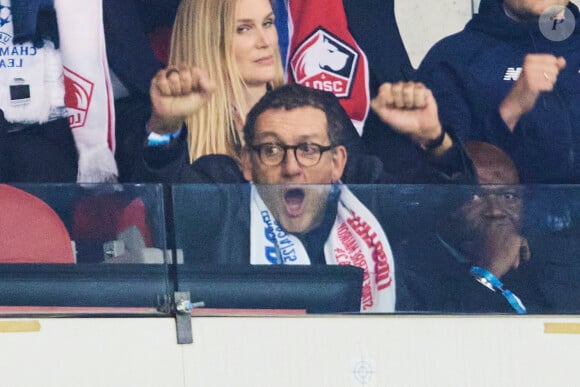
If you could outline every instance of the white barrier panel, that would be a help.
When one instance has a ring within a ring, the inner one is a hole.
[[[174,319],[164,318],[0,320],[0,378],[3,386],[19,387],[40,386],[70,387],[161,386],[247,387],[272,386],[384,387],[459,386],[571,386],[577,384],[577,355],[580,351],[580,319],[575,317],[502,317],[338,316],[250,317],[193,317],[194,344],[180,346],[176,344]]]

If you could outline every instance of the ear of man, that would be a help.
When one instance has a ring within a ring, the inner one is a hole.
[[[339,181],[342,177],[346,164],[348,157],[346,147],[342,145],[338,145],[333,150],[333,166],[332,181],[335,182]]]

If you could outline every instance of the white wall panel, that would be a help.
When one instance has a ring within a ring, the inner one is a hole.
[[[432,1],[410,0],[395,0],[395,13],[399,29],[413,66],[417,68],[423,58],[432,45],[442,38],[456,32],[461,30],[472,15],[472,5],[471,0],[440,0]]]
[[[472,16],[472,10],[478,11],[480,0],[440,0],[432,1],[410,0],[395,0],[395,13],[404,44],[409,54],[413,66],[417,68],[431,46],[442,38],[461,30]],[[573,0],[573,4],[580,5],[580,0]]]
[[[168,386],[191,387],[300,387],[305,386],[328,387],[517,387],[578,386],[578,355],[580,351],[580,324],[578,317],[532,316],[447,317],[437,316],[385,316],[214,317],[194,317],[192,321],[194,344],[176,345],[175,322],[170,318],[63,318],[38,320],[40,330],[28,332],[10,332],[0,329],[0,387],[149,387]],[[551,323],[566,333],[550,334],[546,323]],[[18,324],[18,320],[0,320],[0,328]]]

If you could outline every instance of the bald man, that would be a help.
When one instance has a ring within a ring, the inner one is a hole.
[[[519,184],[519,178],[517,170],[511,158],[500,149],[493,145],[485,142],[477,141],[470,141],[465,143],[466,151],[473,163],[479,184],[487,185],[488,184],[508,184],[512,185]]]
[[[472,264],[489,272],[499,280],[512,269],[517,269],[522,259],[527,261],[530,255],[526,240],[520,235],[522,206],[521,189],[517,172],[512,160],[505,153],[495,146],[484,142],[468,142],[466,145],[468,153],[474,165],[480,185],[466,202],[453,212],[439,228],[439,235],[471,260]]]
[[[475,168],[480,185],[468,188],[466,194],[455,195],[458,187],[452,187],[453,191],[442,193],[453,199],[436,222],[436,233],[418,242],[404,255],[410,257],[399,271],[402,285],[409,292],[400,299],[399,309],[410,310],[456,312],[469,312],[524,313],[531,311],[542,311],[545,306],[533,279],[535,275],[529,270],[530,252],[527,241],[521,234],[523,199],[517,171],[512,160],[496,146],[482,142],[466,142],[466,148]]]

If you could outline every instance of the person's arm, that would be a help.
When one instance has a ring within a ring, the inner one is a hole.
[[[468,242],[469,246],[463,245],[461,252],[467,254],[471,263],[458,263],[457,270],[452,271],[450,277],[450,288],[448,294],[449,299],[446,303],[452,312],[463,312],[526,313],[527,308],[526,301],[518,297],[522,295],[527,295],[532,292],[521,292],[522,286],[512,289],[513,281],[508,281],[508,286],[504,285],[504,277],[519,277],[517,270],[521,261],[530,259],[527,240],[514,230],[510,230],[503,227],[486,227],[488,228],[472,241]],[[534,284],[528,283],[530,291]]]
[[[551,92],[561,70],[566,66],[566,60],[562,57],[557,57],[547,54],[527,54],[522,65],[522,70],[518,79],[508,94],[499,106],[499,113],[502,119],[512,133],[522,116],[531,111],[534,107],[539,97],[541,92]]]
[[[198,183],[217,184],[246,183],[240,168],[235,159],[225,155],[218,154],[202,156],[190,164],[187,146],[187,129],[183,128],[178,137],[164,144],[146,146],[143,153],[143,164],[137,180],[170,184],[177,183]]]
[[[187,130],[182,128],[178,137],[168,142],[155,145],[146,140],[144,147],[141,161],[136,171],[134,180],[138,181],[168,183],[168,184],[180,182],[189,182],[183,180],[183,175],[190,166],[187,145]]]
[[[468,242],[476,245],[472,258],[472,262],[474,266],[482,268],[491,273],[496,277],[500,279],[512,269],[517,269],[522,261],[530,259],[529,247],[526,239],[514,230],[507,230],[502,227],[487,227],[485,233],[475,240]]]
[[[476,139],[493,143],[505,149],[517,148],[521,139],[518,128],[523,116],[532,110],[542,92],[551,92],[559,74],[566,64],[564,58],[543,54],[528,54],[523,60],[521,73],[511,89],[504,98],[500,79],[494,86],[497,94],[485,94],[480,90],[481,86],[475,78],[478,74],[472,74],[468,69],[474,55],[485,48],[478,45],[466,48],[463,61],[457,62],[453,57],[452,52],[454,45],[459,41],[449,40],[437,45],[430,50],[417,72],[417,79],[426,84],[433,92],[438,102],[440,119],[446,129],[456,134],[461,141]],[[491,96],[493,100],[487,100]]]
[[[371,106],[376,115],[385,123],[391,126],[393,130],[410,138],[422,152],[428,164],[441,171],[443,176],[448,176],[448,179],[442,177],[442,181],[454,181],[453,175],[463,175],[462,181],[470,182],[473,174],[464,151],[454,139],[452,133],[444,129],[439,119],[437,104],[432,93],[424,84],[415,82],[400,82],[396,84],[388,83],[381,85],[376,97],[371,101]]]
[[[407,136],[423,150],[430,153],[435,157],[442,155],[452,147],[452,140],[445,132],[439,120],[436,103],[431,91],[421,83],[409,82],[400,82],[396,83],[385,83],[381,85],[376,97],[370,102],[373,110],[382,121],[388,124],[397,132]]]
[[[438,219],[438,234],[443,241],[469,259],[471,264],[485,269],[500,279],[512,269],[517,269],[523,261],[530,260],[530,250],[527,240],[520,232],[517,219],[520,210],[519,201],[511,204],[501,204],[497,198],[483,198],[475,192],[471,199],[445,217]],[[502,198],[502,202],[509,200],[515,201],[509,198]],[[490,195],[505,195],[499,192]],[[463,219],[459,222],[452,219]]]
[[[493,293],[497,294],[496,301],[501,294],[504,309],[509,304],[509,309],[521,314],[527,312],[526,304],[513,291],[504,285],[502,278],[513,270],[517,270],[522,260],[529,260],[530,256],[527,240],[513,230],[506,230],[502,227],[494,227],[493,230],[487,230],[480,238],[478,249],[474,255],[469,272],[473,280],[462,292],[466,297],[467,304],[474,301],[473,306],[477,307],[477,303],[482,300],[483,293],[487,293],[487,298]],[[479,294],[480,297],[471,298],[470,295]],[[531,282],[530,287],[535,286]],[[466,289],[472,288],[471,292]]]

